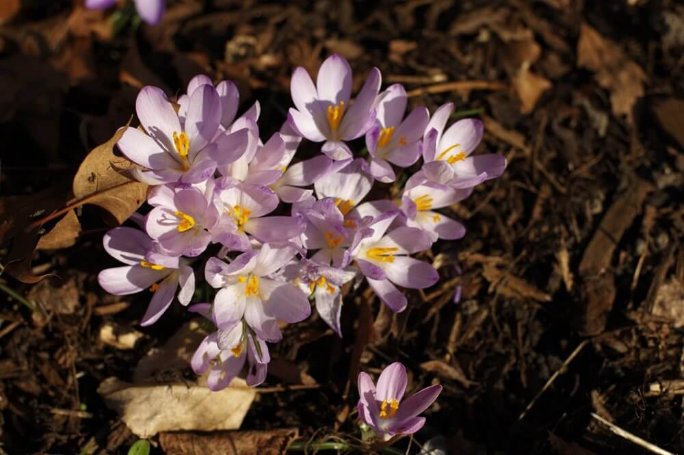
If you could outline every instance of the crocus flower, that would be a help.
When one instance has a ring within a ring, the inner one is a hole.
[[[465,234],[465,228],[461,223],[433,210],[452,205],[466,198],[472,193],[472,189],[456,189],[428,182],[405,190],[403,196],[401,206],[402,211],[406,217],[406,225],[410,227],[416,227],[421,229],[429,235],[433,241],[440,239],[454,240],[462,238]]]
[[[333,198],[340,212],[346,216],[368,193],[372,189],[373,180],[368,173],[368,163],[360,158],[351,162],[344,167],[334,172],[330,172],[320,179],[314,182],[314,186],[318,199],[329,198]]]
[[[229,330],[219,330],[206,336],[197,348],[191,359],[191,365],[195,373],[199,375],[209,371],[207,382],[208,388],[214,391],[224,389],[243,369],[247,362],[248,367],[246,379],[247,384],[254,387],[259,385],[265,380],[270,356],[267,344],[257,336],[246,329],[245,324],[238,324]],[[198,304],[190,307],[190,311],[197,312],[211,319],[211,309],[209,304]]]
[[[165,0],[135,0],[135,6],[142,20],[151,25],[156,25],[160,21],[165,9]],[[118,0],[86,0],[85,4],[86,8],[93,9],[105,9],[114,5]]]
[[[395,84],[379,95],[376,104],[376,125],[365,134],[366,145],[371,156],[370,167],[370,174],[377,180],[385,183],[394,181],[396,177],[390,163],[402,168],[413,165],[418,159],[421,151],[421,140],[429,120],[429,113],[426,107],[419,107],[415,109],[404,119],[404,114],[407,104],[407,98],[405,90],[400,84]]]
[[[407,300],[403,293],[396,288],[395,284],[405,288],[418,289],[426,288],[435,284],[439,278],[437,271],[428,263],[409,257],[407,255],[429,249],[432,243],[431,238],[420,229],[408,227],[400,227],[386,233],[397,215],[396,213],[387,213],[376,218],[369,227],[358,232],[351,249],[351,255],[371,287],[382,301],[394,312],[401,312],[407,307]]]
[[[441,385],[430,386],[415,393],[402,401],[407,385],[407,378],[406,369],[400,362],[395,362],[384,369],[380,375],[376,386],[369,375],[364,372],[360,372],[358,378],[358,387],[360,398],[357,408],[360,419],[366,424],[370,426],[382,440],[386,441],[396,436],[413,434],[423,428],[426,418],[418,416],[424,411],[436,400],[442,389]]]
[[[212,156],[218,154],[215,142],[222,112],[219,97],[213,86],[202,85],[191,94],[188,104],[187,112],[182,122],[173,106],[161,89],[150,86],[144,87],[138,95],[136,102],[136,112],[145,132],[128,126],[117,144],[124,155],[145,169],[137,171],[136,178],[151,184],[183,182],[191,184],[203,181],[212,176],[216,168],[216,158]]]
[[[218,222],[219,214],[217,209],[211,200],[207,198],[203,192],[193,187],[170,193],[159,191],[155,196],[154,202],[156,206],[148,214],[145,227],[149,235],[158,242],[163,249],[173,254],[195,257],[201,254],[212,240],[211,230]]]
[[[381,84],[381,76],[378,68],[373,68],[354,102],[350,101],[352,85],[352,71],[348,62],[338,54],[334,54],[323,62],[318,73],[316,86],[304,68],[298,67],[294,72],[291,79],[291,95],[296,108],[290,108],[288,119],[292,128],[302,136],[314,142],[323,142],[322,152],[334,160],[348,159],[352,157],[351,151],[344,142],[358,138],[367,132],[375,120],[373,105]]]
[[[243,319],[261,339],[272,342],[278,341],[283,337],[276,321],[279,320],[290,323],[298,322],[310,316],[311,308],[306,295],[291,283],[277,280],[271,277],[293,259],[298,250],[291,245],[279,246],[264,244],[258,252],[248,251],[238,256],[229,264],[215,257],[209,259],[206,266],[205,275],[208,283],[215,288],[221,288],[214,299],[213,317],[218,327],[223,330],[230,330]]]
[[[481,121],[476,119],[461,119],[444,131],[447,122],[453,110],[453,103],[447,103],[439,108],[434,114],[426,128],[423,151],[423,158],[425,163],[421,171],[427,179],[442,184],[447,184],[455,188],[470,188],[486,180],[499,177],[503,172],[507,163],[503,156],[495,154],[486,154],[471,156],[471,154],[479,144],[483,135],[483,125]]]
[[[101,286],[108,292],[115,295],[127,295],[137,293],[149,288],[154,294],[146,312],[140,324],[144,326],[150,325],[157,321],[171,304],[179,285],[180,291],[177,297],[182,304],[187,305],[193,296],[195,285],[193,270],[184,259],[160,253],[152,239],[145,233],[137,229],[126,227],[118,227],[109,231],[104,237],[104,248],[113,257],[127,265],[106,269],[99,273],[98,280]]]

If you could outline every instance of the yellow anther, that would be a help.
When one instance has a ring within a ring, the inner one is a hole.
[[[230,349],[234,357],[238,357],[241,355],[243,347],[243,343],[241,342],[234,347]]]
[[[382,128],[379,135],[377,143],[377,146],[381,148],[386,146],[388,144],[392,137],[395,129],[395,127],[389,127],[387,128]]]
[[[353,208],[355,204],[352,200],[345,200],[338,198],[336,198],[335,203],[338,208],[343,215],[347,215]]]
[[[343,226],[350,229],[356,229],[358,226],[357,222],[355,220],[351,219],[345,219],[343,222]]]
[[[153,283],[149,289],[152,293],[156,292],[159,288],[159,284],[157,283]]]
[[[439,222],[441,220],[441,216],[439,214],[436,214],[432,215],[432,221],[435,223]]]
[[[371,259],[381,262],[385,262],[390,263],[394,262],[395,257],[395,253],[400,249],[396,247],[372,247],[366,252],[366,256]]]
[[[251,212],[250,210],[240,205],[237,205],[232,208],[232,214],[231,214],[235,221],[237,225],[238,229],[242,229],[249,219]]]
[[[255,296],[259,294],[259,279],[256,275],[251,275],[243,281],[241,276],[240,278],[240,282],[246,282],[245,291],[245,295],[249,297],[250,296]]]
[[[336,235],[328,231],[327,230],[324,234],[324,239],[328,247],[332,249],[336,248],[343,242],[344,238],[341,236]]]
[[[433,198],[430,196],[426,194],[424,194],[415,199],[414,198],[414,202],[418,211],[423,211],[430,210],[432,207]]]
[[[336,290],[335,287],[330,284],[325,277],[321,276],[316,280],[317,281],[311,283],[312,292],[314,286],[318,287],[323,288],[330,294],[334,294]]]
[[[144,268],[148,268],[157,271],[163,270],[165,268],[164,266],[152,263],[145,260],[141,260],[139,263],[140,266]]]
[[[186,132],[173,132],[173,140],[175,148],[179,156],[180,156],[183,169],[187,170],[189,168],[188,161],[188,157],[190,145],[189,138]]]
[[[392,418],[397,412],[399,408],[399,404],[398,400],[394,399],[388,400],[383,400],[380,407],[380,411],[379,416],[384,419]]]
[[[437,157],[436,160],[446,160],[449,164],[453,164],[466,158],[466,154],[463,152],[461,152],[450,154],[451,151],[460,146],[460,144],[455,144],[443,150]]]
[[[195,219],[191,216],[185,213],[180,211],[175,211],[175,215],[180,221],[177,227],[177,231],[182,233],[187,231],[193,228],[196,223]]]
[[[335,133],[339,127],[345,111],[345,102],[340,100],[339,104],[335,105],[328,106],[327,111],[327,118],[331,131],[331,132]]]

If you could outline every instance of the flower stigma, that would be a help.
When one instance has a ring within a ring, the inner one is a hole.
[[[173,134],[173,140],[175,148],[177,152],[181,159],[181,163],[185,171],[189,168],[188,157],[190,145],[189,138],[186,132],[181,132],[180,134],[174,131]]]
[[[333,133],[337,132],[338,129],[345,111],[345,102],[340,100],[339,104],[328,106],[327,111],[327,118],[330,128]]]
[[[394,399],[387,400],[383,400],[381,403],[379,416],[384,419],[392,418],[397,412],[399,408],[399,404],[398,400]]]
[[[367,257],[375,261],[390,263],[394,262],[395,258],[395,253],[400,249],[396,247],[374,247],[369,249],[366,253]]]
[[[418,211],[423,211],[430,210],[432,207],[433,198],[430,195],[424,194],[414,200],[414,202]]]
[[[163,270],[165,268],[164,266],[152,263],[145,260],[141,260],[139,263],[140,267],[151,269],[157,271]]]
[[[185,232],[193,228],[196,223],[195,219],[191,216],[181,211],[175,211],[175,215],[180,221],[177,227],[177,231],[181,233]]]
[[[395,129],[395,127],[389,127],[387,128],[382,128],[379,135],[377,143],[378,147],[382,148],[386,146],[388,144],[392,137]]]

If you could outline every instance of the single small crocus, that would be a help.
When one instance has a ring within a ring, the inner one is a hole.
[[[406,225],[410,227],[416,227],[421,229],[429,235],[433,241],[440,239],[454,240],[462,238],[466,232],[465,227],[460,223],[434,210],[450,206],[468,197],[472,192],[472,188],[466,189],[456,189],[446,186],[427,182],[404,191],[401,208],[406,217]]]
[[[118,227],[108,231],[103,240],[105,250],[112,256],[127,265],[102,270],[98,276],[99,285],[112,295],[130,295],[148,289],[153,292],[153,297],[141,322],[143,326],[151,325],[158,320],[171,304],[179,286],[178,300],[185,305],[189,304],[195,289],[195,280],[193,271],[186,260],[175,256],[170,256],[159,252],[154,241],[144,232],[130,227]]]
[[[376,180],[386,183],[395,181],[396,175],[389,162],[401,168],[405,168],[412,165],[418,160],[421,150],[421,140],[429,119],[429,113],[426,107],[419,107],[415,109],[404,119],[404,115],[407,105],[407,98],[405,90],[400,84],[394,84],[378,96],[376,103],[376,122],[374,127],[366,133],[365,140],[371,158],[370,163],[370,173]]]
[[[395,362],[384,369],[380,375],[376,386],[370,376],[364,372],[360,372],[358,378],[358,387],[360,398],[357,408],[360,419],[374,430],[377,436],[383,441],[387,441],[396,436],[409,435],[418,431],[424,426],[426,419],[418,416],[424,411],[436,400],[442,389],[442,385],[434,385],[423,389],[403,400],[407,384],[407,375],[405,366],[399,362]]]
[[[323,62],[318,73],[316,86],[303,66],[295,69],[291,79],[291,95],[296,108],[290,108],[288,120],[293,129],[300,135],[313,142],[324,142],[321,151],[334,160],[343,160],[351,158],[352,154],[345,142],[358,138],[367,132],[372,126],[375,119],[373,106],[381,84],[381,76],[378,68],[373,68],[357,97],[351,103],[352,73],[350,65],[341,55],[334,54]]]
[[[151,25],[155,25],[159,23],[165,11],[165,0],[134,0],[137,11],[143,21]],[[93,9],[105,9],[114,5],[118,0],[86,0],[85,4],[86,8]]]

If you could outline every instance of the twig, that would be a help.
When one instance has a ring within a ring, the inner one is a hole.
[[[50,410],[52,414],[57,415],[73,417],[82,418],[92,418],[93,414],[85,411],[77,410],[72,410],[57,408],[51,408]]]
[[[35,304],[34,304],[4,283],[0,282],[0,290],[1,290],[11,297],[24,305],[32,311],[35,311]]]
[[[321,384],[296,384],[294,385],[284,385],[271,387],[259,388],[244,388],[246,389],[255,390],[258,394],[272,393],[276,393],[292,391],[304,390],[308,390],[321,388]]]
[[[592,411],[591,416],[604,425],[613,433],[653,453],[661,455],[674,455],[674,453],[665,450],[652,444],[645,440],[627,431],[608,421]]]
[[[0,339],[2,338],[11,332],[17,327],[21,324],[21,321],[14,321],[2,329],[0,331]]]
[[[500,82],[495,81],[473,80],[468,80],[464,81],[455,81],[436,84],[411,90],[407,92],[407,97],[414,97],[429,94],[435,94],[447,92],[461,92],[475,90],[492,90],[496,91],[500,90],[504,90],[508,87]]]
[[[588,338],[579,344],[572,353],[568,356],[559,369],[555,371],[553,375],[550,377],[542,388],[535,396],[522,413],[519,415],[518,420],[522,420],[527,414],[539,399],[561,374],[565,372],[568,365],[583,349],[589,342]]]

